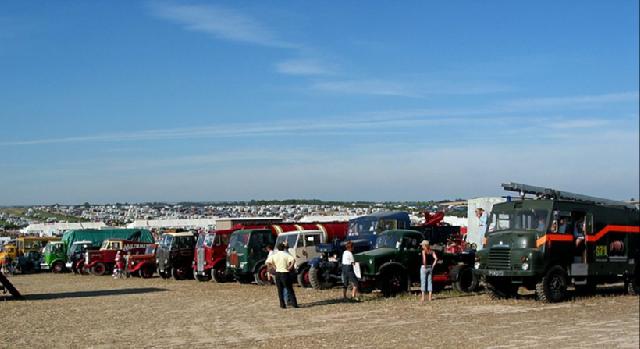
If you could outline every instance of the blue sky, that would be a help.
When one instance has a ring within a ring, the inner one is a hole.
[[[616,199],[639,197],[638,1],[457,1],[349,2],[229,1],[109,1],[0,1],[0,153],[2,157],[0,205],[10,204],[308,198],[335,200],[421,200],[499,195],[501,182],[516,181]]]

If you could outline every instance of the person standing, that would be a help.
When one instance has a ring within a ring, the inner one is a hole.
[[[352,299],[357,300],[358,292],[358,280],[355,274],[354,269],[355,260],[352,252],[353,250],[353,245],[351,241],[348,241],[345,246],[345,251],[343,252],[341,264],[342,264],[343,291],[343,298],[347,299],[347,290],[350,283],[352,286]]]
[[[481,242],[484,238],[487,231],[487,215],[483,208],[478,208],[474,211],[476,212],[476,217],[477,217],[479,221],[478,226],[478,234]]]
[[[287,308],[287,297],[293,308],[298,308],[297,300],[292,285],[291,279],[289,275],[290,270],[294,267],[295,258],[288,253],[284,252],[285,248],[282,243],[277,246],[278,251],[269,256],[266,261],[267,267],[275,269],[275,281],[278,293],[279,300],[281,308]],[[287,294],[285,297],[285,289]]]
[[[425,293],[428,292],[428,300],[432,302],[432,278],[433,270],[437,262],[437,256],[431,248],[428,240],[424,240],[421,242],[422,250],[421,254],[422,256],[422,263],[420,271],[421,289],[421,303],[424,303],[425,299]]]

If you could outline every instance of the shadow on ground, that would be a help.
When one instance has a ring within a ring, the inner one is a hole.
[[[35,294],[23,294],[23,300],[35,301],[71,298],[78,298],[99,297],[108,296],[129,295],[161,292],[168,291],[165,289],[152,287],[150,288],[135,288],[119,289],[99,290],[85,291],[67,292],[57,293]],[[19,300],[12,297],[7,297],[6,300]]]

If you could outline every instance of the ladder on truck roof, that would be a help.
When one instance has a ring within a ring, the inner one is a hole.
[[[17,299],[22,299],[23,297],[20,293],[6,277],[1,271],[0,274],[0,288],[1,290],[6,292],[7,291]]]
[[[600,205],[615,206],[621,206],[629,208],[637,209],[637,207],[630,203],[595,197],[563,191],[548,188],[517,183],[510,182],[508,183],[503,183],[502,186],[506,191],[510,191],[519,192],[521,196],[528,194],[532,194],[538,196],[558,200],[570,200]]]

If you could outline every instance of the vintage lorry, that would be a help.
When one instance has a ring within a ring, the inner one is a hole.
[[[156,271],[157,267],[156,262],[156,251],[159,244],[147,244],[145,251],[139,254],[129,255],[128,257],[126,271],[127,275],[139,276],[143,278],[151,278]]]
[[[151,243],[147,242],[117,239],[108,239],[103,241],[103,243],[99,250],[87,250],[85,253],[84,267],[85,272],[88,271],[92,274],[97,276],[110,275],[116,262],[116,256],[118,252],[129,255],[142,254]]]
[[[41,265],[42,269],[49,269],[55,272],[61,272],[67,270],[83,270],[77,268],[77,264],[82,264],[84,259],[84,254],[79,254],[80,250],[92,250],[99,249],[105,239],[111,238],[147,242],[154,242],[153,237],[149,231],[145,229],[82,229],[78,230],[71,230],[64,233],[61,242],[46,248],[44,254],[44,260]]]
[[[226,251],[231,234],[238,229],[226,229],[224,230],[216,230],[199,234],[195,249],[193,265],[194,273],[196,280],[201,281],[213,280],[214,282],[221,283],[229,280],[229,276],[226,271]]]
[[[383,295],[387,297],[408,291],[413,284],[421,282],[419,273],[422,261],[420,243],[426,238],[430,243],[438,259],[432,275],[433,289],[437,290],[449,285],[453,285],[455,289],[464,292],[474,291],[478,285],[473,272],[475,257],[475,251],[466,245],[460,234],[452,235],[447,232],[423,232],[416,230],[387,230],[377,235],[375,249],[355,254],[354,258],[360,265],[362,276],[360,283],[362,289],[369,290],[375,288],[381,290]]]
[[[342,281],[340,262],[346,241],[351,241],[354,248],[353,252],[356,253],[370,250],[375,244],[377,236],[384,231],[398,229],[414,229],[430,234],[448,234],[459,231],[459,227],[444,226],[442,222],[444,215],[439,213],[433,215],[426,213],[424,224],[413,227],[408,213],[400,211],[381,211],[369,215],[353,218],[349,222],[346,240],[335,239],[327,243],[321,243],[316,248],[320,256],[313,258],[309,261],[309,270],[308,277],[310,285],[315,289],[327,289]]]
[[[158,273],[164,280],[172,277],[176,280],[181,280],[191,278],[193,271],[192,267],[194,256],[194,249],[196,241],[196,237],[194,233],[189,231],[165,231],[161,236],[156,252],[156,262]]]
[[[283,233],[278,235],[276,241],[276,246],[281,243],[285,244],[287,250],[295,259],[295,273],[298,284],[302,287],[310,287],[311,285],[309,278],[310,261],[314,258],[321,256],[321,253],[317,251],[316,247],[324,243],[337,239],[342,240],[346,232],[346,223],[341,228],[335,224],[328,227],[318,224],[316,227],[323,228],[322,230],[316,228],[316,230],[306,230]],[[312,225],[307,228],[313,228]]]
[[[231,234],[227,250],[226,265],[228,274],[234,279],[241,283],[248,283],[255,280],[259,285],[268,284],[267,270],[264,263],[268,255],[267,246],[273,246],[275,243],[275,235],[271,229],[243,229],[235,231]]]
[[[16,237],[15,244],[9,243],[4,245],[3,251],[0,254],[0,263],[5,269],[7,268],[14,272],[25,273],[35,272],[41,270],[41,263],[43,255],[43,249],[51,242],[60,240],[60,237],[39,237],[25,236],[27,237]]]
[[[496,298],[515,297],[520,287],[535,291],[537,298],[542,301],[557,302],[567,299],[569,286],[574,285],[576,292],[592,292],[599,283],[624,282],[628,291],[633,294],[640,293],[640,271],[638,266],[640,258],[640,232],[638,207],[627,203],[517,183],[507,183],[502,185],[505,190],[519,192],[520,198],[495,205],[489,217],[489,229],[483,242],[484,248],[477,253],[476,270],[485,280],[490,294]],[[535,199],[526,196],[534,195]]]
[[[227,263],[227,271],[234,275],[236,280],[243,282],[250,282],[252,279],[259,285],[266,285],[273,282],[268,277],[267,269],[264,263],[268,254],[266,250],[267,245],[275,246],[275,238],[281,234],[292,232],[297,232],[307,230],[319,230],[324,239],[344,239],[348,226],[347,222],[300,223],[294,222],[283,223],[251,226],[238,226],[235,228],[241,228],[245,230],[268,230],[272,233],[270,238],[256,237],[248,240],[249,244],[246,248],[254,254],[236,253],[238,265],[249,266],[249,269],[241,272],[231,264],[231,268]],[[308,273],[308,264],[301,261],[297,272],[307,279],[304,275]],[[226,252],[229,253],[229,247]],[[252,274],[253,278],[248,275]]]

